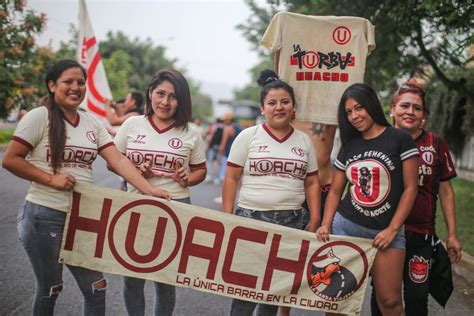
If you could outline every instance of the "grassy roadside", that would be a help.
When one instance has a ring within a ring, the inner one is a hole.
[[[0,144],[7,144],[10,140],[14,132],[14,129],[6,129],[4,130],[0,130]]]
[[[463,246],[463,250],[472,255],[474,255],[474,182],[473,182],[457,178],[451,181],[455,192],[457,228],[458,237]],[[436,230],[440,239],[445,241],[447,236],[447,231],[442,210],[438,201]]]

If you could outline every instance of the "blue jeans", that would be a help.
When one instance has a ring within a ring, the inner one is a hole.
[[[228,156],[222,155],[220,163],[219,174],[219,179],[223,182],[225,177],[227,161],[228,160]]]
[[[36,288],[32,311],[34,315],[53,315],[56,300],[62,288],[63,284],[62,276],[63,264],[58,262],[66,214],[66,213],[42,206],[26,201],[19,211],[17,225],[20,239],[32,264],[36,279]],[[83,315],[105,315],[105,287],[101,288],[94,287],[105,280],[102,273],[95,271],[79,267],[66,265],[74,277],[83,295],[84,302],[83,309]]]
[[[304,229],[309,221],[309,217],[308,213],[305,209],[274,211],[258,211],[237,207],[234,214],[240,216],[280,225],[297,229]],[[277,315],[278,309],[277,305],[260,304],[233,298],[231,305],[230,315],[235,316],[252,316],[255,307],[257,306],[256,313],[259,316],[270,316]]]
[[[130,316],[140,316],[145,315],[145,303],[144,288],[146,280],[132,277],[124,277],[123,292],[124,290],[124,299],[127,312]],[[174,309],[176,296],[175,293],[175,286],[161,283],[159,282],[153,282],[155,291],[154,314],[155,315],[163,316],[172,315]],[[182,199],[175,199],[174,201],[191,204],[190,197]]]
[[[356,223],[348,219],[343,216],[337,211],[332,222],[332,227],[331,232],[335,235],[350,236],[363,238],[370,239],[374,239],[381,230],[367,228]],[[393,240],[387,248],[395,248],[405,250],[406,241],[405,238],[404,227],[402,226],[395,236]]]

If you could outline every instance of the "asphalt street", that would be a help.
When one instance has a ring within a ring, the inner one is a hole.
[[[12,175],[5,170],[0,168],[0,315],[31,315],[31,305],[34,293],[35,280],[31,266],[18,238],[16,227],[16,221],[17,211],[24,200],[29,183]],[[230,298],[177,287],[177,301],[175,309],[175,315],[225,315],[229,313]],[[445,311],[435,303],[430,301],[430,315],[465,315],[470,314],[474,311],[473,286],[462,279],[456,277],[456,290]],[[56,309],[56,315],[81,315],[82,311],[81,294],[69,271],[65,268],[64,275],[64,288],[58,299]],[[120,276],[107,274],[107,315],[126,315],[125,309],[122,297],[122,280]],[[220,205],[214,204],[213,199],[220,195],[221,186],[204,183],[192,188],[192,200],[193,204],[220,211]],[[94,176],[96,184],[114,188],[119,188],[118,177],[106,170],[103,160],[99,159],[94,166]],[[151,282],[147,282],[145,293],[147,302],[147,315],[152,315],[153,288]],[[321,315],[323,314],[294,309],[291,315]],[[368,304],[368,296],[371,289],[368,289],[362,315],[370,315]],[[0,150],[0,160],[3,154]]]

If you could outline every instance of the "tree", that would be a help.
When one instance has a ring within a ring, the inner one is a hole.
[[[109,58],[103,60],[104,66],[112,94],[116,99],[125,98],[126,95],[132,90],[129,85],[128,80],[131,74],[132,70],[132,65],[130,61],[130,57],[123,49],[119,49],[114,51]]]
[[[166,49],[163,45],[155,46],[150,38],[143,41],[137,38],[131,40],[123,33],[119,31],[115,33],[108,31],[106,40],[100,42],[99,46],[102,58],[105,60],[109,59],[116,50],[121,50],[129,56],[129,62],[132,68],[127,81],[130,88],[135,90],[144,91],[149,81],[158,70],[165,68],[175,68],[176,59],[170,59],[165,56]]]
[[[53,58],[53,54],[51,50],[46,48],[40,49],[35,46],[35,41],[34,37],[42,32],[45,24],[45,14],[38,15],[30,10],[25,10],[25,5],[24,1],[18,0],[12,1],[4,0],[0,0],[0,87],[0,117],[5,118],[14,106],[27,107],[28,105],[35,104],[37,100],[45,91],[43,85],[38,86],[37,82],[43,82],[45,65]]]

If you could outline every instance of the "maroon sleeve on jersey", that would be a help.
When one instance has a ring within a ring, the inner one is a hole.
[[[14,136],[10,139],[16,141],[22,144],[27,147],[30,151],[34,148],[30,143],[23,139],[17,136]]]
[[[109,142],[105,144],[98,148],[98,150],[99,152],[106,148],[111,146],[115,146],[115,145],[112,141],[110,142]]]
[[[237,168],[242,168],[244,167],[237,164],[233,163],[229,161],[227,161],[227,166]]]
[[[311,172],[310,172],[306,174],[306,177],[317,175],[318,175],[318,170],[315,171]]]
[[[204,161],[203,163],[195,164],[189,164],[190,168],[193,170],[202,169],[206,169],[206,164]]]
[[[447,181],[457,176],[454,164],[448,146],[444,140],[440,138],[439,141],[439,157],[441,164],[440,181]]]

